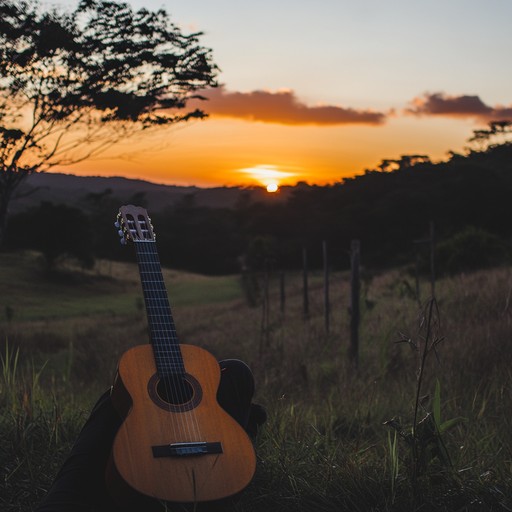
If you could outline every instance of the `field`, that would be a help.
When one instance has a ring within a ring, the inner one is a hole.
[[[353,366],[347,356],[349,341],[349,277],[343,273],[331,274],[331,323],[329,333],[324,330],[322,274],[310,274],[310,318],[303,320],[301,275],[286,274],[286,309],[281,313],[277,275],[270,278],[268,322],[263,322],[263,306],[249,306],[239,276],[207,277],[168,270],[164,272],[180,341],[200,345],[219,358],[234,357],[246,361],[254,371],[257,387],[255,401],[265,406],[269,416],[255,443],[259,462],[256,477],[233,508],[237,512],[280,511],[315,511],[512,510],[512,268],[498,268],[441,279],[436,286],[437,302],[428,302],[428,284],[421,281],[422,301],[415,296],[414,280],[405,268],[375,274],[363,269],[359,368]],[[136,265],[101,261],[91,272],[69,266],[50,276],[44,273],[35,253],[0,254],[0,318],[1,342],[0,407],[0,509],[7,512],[32,510],[43,496],[97,397],[110,385],[119,356],[130,346],[147,342],[145,315]]]

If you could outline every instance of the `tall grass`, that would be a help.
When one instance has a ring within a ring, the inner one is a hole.
[[[41,387],[41,377],[44,372],[44,364],[37,368],[30,363],[20,364],[20,348],[12,349],[6,340],[0,359],[2,371],[0,385],[0,431],[2,439],[0,446],[0,463],[2,483],[2,491],[0,495],[0,510],[31,510],[32,506],[39,500],[48,488],[61,460],[70,447],[83,420],[83,411],[76,404],[72,393],[58,393],[55,387]]]
[[[287,297],[285,314],[280,313],[278,280],[271,280],[268,331],[261,341],[261,309],[247,306],[241,293],[237,298],[232,281],[219,281],[219,290],[225,290],[224,300],[206,303],[200,291],[202,281],[215,290],[216,280],[166,273],[175,320],[181,342],[202,345],[219,358],[237,357],[246,361],[254,371],[257,387],[255,400],[266,406],[269,419],[257,438],[258,470],[254,481],[234,507],[236,511],[310,511],[512,510],[512,340],[511,269],[500,268],[442,280],[437,286],[439,315],[435,317],[437,331],[427,336],[425,308],[419,311],[410,276],[402,269],[366,277],[363,292],[360,367],[356,372],[347,359],[349,329],[347,276],[335,273],[332,285],[332,319],[329,334],[324,329],[321,275],[310,277],[310,320],[302,320],[301,276],[287,276]],[[6,319],[0,327],[10,337],[2,352],[1,409],[0,418],[2,483],[0,509],[8,511],[29,511],[44,493],[97,396],[110,383],[119,357],[129,346],[147,342],[144,314],[134,303],[133,310],[50,318]],[[110,265],[111,286],[101,275],[83,284],[89,296],[108,303],[110,294],[125,288],[137,296],[133,281],[135,266],[124,266],[121,273]],[[175,301],[171,290],[186,289],[187,278],[197,287],[197,298],[189,291]],[[433,349],[426,356],[421,347]],[[390,428],[390,420],[401,428]]]

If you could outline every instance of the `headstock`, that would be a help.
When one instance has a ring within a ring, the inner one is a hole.
[[[118,233],[121,238],[121,243],[125,244],[129,241],[138,242],[155,241],[155,235],[152,224],[147,212],[144,208],[131,205],[121,207],[117,216],[117,220],[114,225],[119,230]]]

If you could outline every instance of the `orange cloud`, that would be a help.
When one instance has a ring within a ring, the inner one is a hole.
[[[406,109],[406,113],[420,116],[424,115],[473,118],[485,122],[501,120],[512,120],[512,106],[506,107],[501,106],[491,107],[487,105],[477,96],[468,95],[450,96],[443,93],[427,93],[420,97],[414,98],[410,103],[410,107]]]
[[[326,126],[355,124],[378,125],[384,123],[386,119],[386,114],[369,110],[358,110],[329,105],[309,106],[299,101],[293,91],[288,90],[273,92],[258,90],[250,92],[229,92],[222,86],[215,89],[208,90],[204,95],[210,101],[197,105],[210,115],[242,119],[246,120],[287,125],[322,125]]]

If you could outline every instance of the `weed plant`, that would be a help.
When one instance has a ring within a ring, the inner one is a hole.
[[[255,442],[259,462],[255,479],[232,509],[237,512],[282,511],[512,511],[512,268],[499,268],[447,278],[437,283],[437,302],[427,302],[420,310],[411,277],[402,269],[369,276],[364,280],[360,340],[360,366],[356,371],[348,361],[349,303],[348,275],[334,273],[331,283],[331,324],[329,333],[324,332],[322,275],[310,275],[310,319],[302,319],[301,276],[287,275],[285,312],[280,311],[278,277],[270,279],[268,322],[263,326],[261,304],[248,306],[240,287],[236,296],[236,278],[208,278],[165,271],[165,276],[180,341],[203,346],[219,358],[236,357],[246,361],[254,371],[257,388],[255,400],[267,408],[268,420]],[[40,295],[38,315],[21,315],[18,310],[23,299],[0,271],[1,284],[13,310],[1,321],[0,439],[0,510],[8,512],[32,510],[44,494],[98,395],[110,384],[118,358],[130,346],[147,342],[145,316],[141,306],[135,265],[103,263],[99,270],[81,274],[69,284],[48,281],[48,277],[38,276],[33,259],[19,257],[19,266],[11,260],[19,279],[29,272],[34,283],[46,290],[46,300]],[[76,302],[75,314],[56,315],[54,300],[64,297]],[[80,315],[80,296],[77,285],[92,304],[104,305]],[[201,286],[220,290],[214,301],[206,301]],[[125,303],[109,300],[125,294]]]

